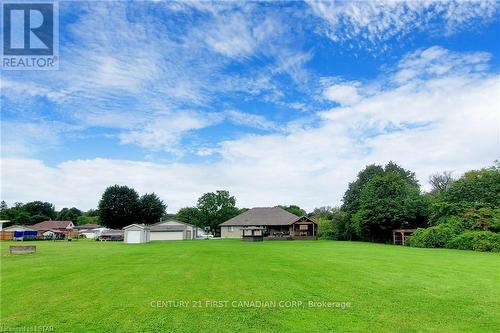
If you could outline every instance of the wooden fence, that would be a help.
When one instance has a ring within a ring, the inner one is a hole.
[[[0,231],[0,240],[12,240],[13,238],[13,233],[15,232],[11,231]]]

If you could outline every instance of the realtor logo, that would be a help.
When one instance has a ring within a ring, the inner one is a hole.
[[[7,70],[45,70],[58,69],[58,8],[56,2],[3,2],[2,7],[2,69]]]

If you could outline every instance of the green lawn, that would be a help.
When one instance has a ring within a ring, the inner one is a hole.
[[[1,242],[1,325],[3,329],[20,327],[51,326],[58,332],[346,332],[499,332],[500,325],[500,254],[438,249],[423,249],[364,243],[324,241],[269,241],[261,243],[248,243],[237,240],[202,240],[196,241],[158,242],[136,245],[111,242],[78,241],[74,242],[36,242],[37,254],[12,256],[7,253],[12,242]],[[308,307],[308,301],[350,302],[350,307],[338,308]],[[237,301],[276,301],[276,307],[243,307]],[[151,302],[170,301],[191,301],[187,307],[153,307]],[[228,307],[211,307],[206,305],[207,300],[228,301]],[[288,307],[279,301],[302,301],[302,307]]]

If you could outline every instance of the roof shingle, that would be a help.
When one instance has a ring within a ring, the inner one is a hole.
[[[288,212],[280,207],[256,207],[258,208],[253,208],[219,225],[224,226],[248,226],[271,225],[288,225],[298,220],[300,217]]]
[[[71,223],[72,225],[72,221],[43,221],[32,226],[30,227],[34,230],[41,231],[41,230],[62,229],[66,229]]]

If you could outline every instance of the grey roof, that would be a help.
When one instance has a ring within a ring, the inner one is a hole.
[[[168,223],[174,224],[178,224],[188,226],[195,228],[197,228],[197,226],[192,224],[187,223],[177,220],[169,219],[171,220],[166,220],[158,222],[154,224],[153,225],[153,226],[168,225],[170,224]]]
[[[3,231],[17,231],[15,230],[21,231],[26,230],[31,231],[35,231],[35,230],[27,226],[21,225],[14,225],[7,227],[3,228]]]
[[[81,225],[78,225],[73,228],[78,230],[82,229],[93,229],[100,228],[103,226],[96,224],[85,224]]]
[[[100,234],[100,236],[117,235],[123,235],[124,233],[124,231],[122,230],[112,229],[108,229],[104,231]]]
[[[253,208],[219,225],[222,226],[250,226],[273,225],[289,225],[298,220],[300,217],[288,212],[280,207],[256,207],[258,208]]]
[[[172,226],[158,225],[152,225],[150,229],[151,232],[166,231],[183,231],[187,229],[187,226],[185,225]]]
[[[142,230],[149,230],[150,228],[150,227],[144,224],[132,224],[127,226],[126,226],[121,229],[126,230],[130,230],[128,229],[135,230],[139,229]]]

